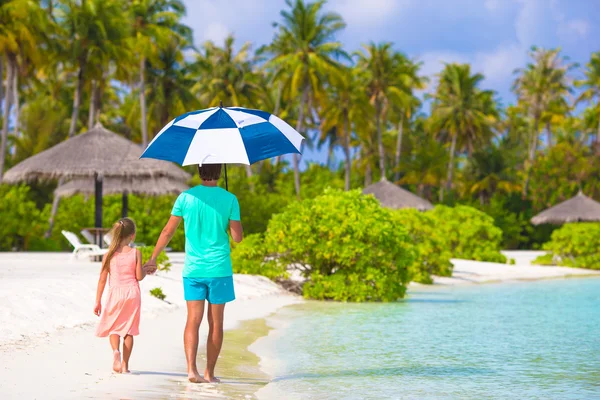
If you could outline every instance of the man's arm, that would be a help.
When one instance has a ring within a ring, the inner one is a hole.
[[[243,230],[242,226],[241,221],[230,220],[229,224],[230,226],[230,231],[234,242],[239,243],[242,241],[243,237]]]
[[[152,255],[150,259],[144,266],[146,272],[151,274],[155,272],[157,268],[156,265],[156,260],[158,256],[170,242],[174,235],[182,219],[182,217],[172,215],[160,234],[159,238],[155,247]]]

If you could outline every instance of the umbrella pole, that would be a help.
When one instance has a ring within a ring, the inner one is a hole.
[[[122,218],[126,218],[128,215],[128,194],[127,192],[123,192],[122,195]]]
[[[228,192],[228,183],[227,168],[227,164],[224,164],[224,171],[225,183],[226,189]]]
[[[102,201],[103,181],[102,177],[96,175],[95,180],[95,228],[102,228]],[[98,229],[97,231],[96,244],[102,248],[102,241],[100,238],[100,234]]]

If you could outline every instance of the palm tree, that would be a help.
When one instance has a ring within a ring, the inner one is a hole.
[[[185,13],[185,6],[182,0],[133,0],[130,9],[133,26],[133,41],[139,60],[139,96],[142,145],[146,147],[148,143],[148,138],[146,92],[146,81],[145,76],[147,60],[156,60],[160,48],[169,45],[174,35],[178,35],[187,39],[191,42],[191,29],[178,22]]]
[[[282,23],[277,25],[278,29],[272,44],[261,49],[258,54],[268,54],[272,56],[267,65],[274,70],[274,82],[283,82],[284,86],[288,86],[290,98],[299,98],[296,130],[301,133],[304,131],[307,114],[313,113],[308,104],[315,105],[321,100],[324,82],[328,76],[339,71],[340,67],[336,60],[347,55],[342,49],[342,44],[334,40],[335,34],[342,30],[346,25],[339,14],[324,11],[325,0],[321,0],[311,3],[307,3],[303,0],[285,0],[289,10],[281,10]],[[295,191],[298,197],[300,195],[299,156],[294,153],[293,159]]]
[[[68,136],[71,137],[75,134],[80,107],[83,88],[87,78],[91,75],[95,79],[101,79],[107,62],[126,58],[127,51],[126,40],[129,28],[125,16],[124,4],[115,0],[62,0],[56,5],[61,14],[57,19],[61,27],[62,42],[62,53],[67,63],[73,63],[73,67],[77,72],[77,77],[73,99],[73,106]]]
[[[360,79],[357,75],[361,72],[355,69],[346,68],[341,75],[333,80],[325,97],[321,109],[321,118],[319,147],[328,142],[331,150],[335,146],[340,146],[344,149],[345,163],[345,190],[350,190],[351,169],[352,165],[351,152],[351,138],[354,125],[364,123],[369,118],[370,108],[365,92],[358,83]]]
[[[365,51],[356,53],[358,58],[357,66],[366,72],[367,76],[366,86],[370,101],[375,110],[375,115],[378,151],[379,153],[379,164],[381,175],[381,180],[387,179],[385,156],[385,149],[383,141],[383,132],[387,126],[387,116],[393,104],[405,104],[408,102],[406,93],[402,89],[403,78],[400,73],[399,64],[402,58],[399,54],[394,52],[392,48],[392,43],[386,42],[378,44],[373,43],[363,46]]]
[[[433,96],[432,111],[430,121],[430,128],[439,135],[445,137],[451,141],[446,185],[445,190],[451,191],[452,186],[454,163],[456,152],[466,149],[470,155],[474,150],[476,144],[488,142],[493,134],[492,127],[496,120],[497,114],[493,98],[493,92],[480,90],[478,86],[484,78],[481,74],[471,74],[470,64],[447,64],[444,69],[439,75],[439,82],[436,92]],[[440,191],[440,201],[443,201],[444,193],[444,187]]]
[[[392,103],[392,113],[397,122],[398,130],[397,140],[395,152],[395,181],[400,180],[400,166],[402,145],[404,128],[406,124],[410,119],[414,111],[420,107],[421,103],[419,99],[414,95],[414,91],[425,88],[428,78],[420,76],[418,73],[423,63],[417,63],[407,58],[401,53],[396,53],[397,63],[397,79],[400,83],[403,94],[399,99],[401,101]]]
[[[5,164],[8,139],[9,118],[11,107],[14,102],[16,113],[15,118],[16,130],[18,130],[19,117],[18,112],[19,107],[18,90],[19,59],[34,58],[39,54],[39,34],[44,25],[43,13],[37,2],[32,0],[0,0],[0,57],[0,61],[6,61],[6,87],[4,91],[4,99],[3,120],[0,147],[0,181],[1,183]],[[3,77],[0,73],[0,82]]]
[[[520,69],[516,71],[518,75],[513,86],[513,90],[517,94],[519,103],[527,110],[532,122],[528,146],[528,156],[524,165],[525,174],[524,183],[522,189],[522,197],[527,197],[532,166],[533,165],[539,144],[539,138],[540,124],[545,115],[551,112],[551,108],[564,103],[564,97],[570,92],[568,72],[576,65],[567,63],[565,58],[560,55],[560,49],[545,50],[541,48],[533,47],[529,53],[534,63],[529,63],[525,69]],[[548,140],[551,146],[551,135]]]
[[[590,61],[586,66],[585,75],[585,79],[581,80],[575,82],[575,86],[584,88],[584,89],[577,99],[577,102],[585,101],[593,104],[595,101],[594,110],[592,111],[588,111],[588,113],[595,113],[596,117],[592,118],[588,114],[587,119],[595,119],[597,124],[596,128],[596,132],[592,140],[596,153],[600,153],[600,148],[599,144],[600,138],[600,52],[597,52],[592,55]]]
[[[224,47],[220,47],[211,42],[204,43],[202,52],[198,54],[192,68],[193,74],[197,78],[197,82],[192,89],[202,104],[208,107],[217,106],[222,102],[227,106],[249,106],[257,101],[259,89],[253,68],[253,62],[250,57],[251,44],[247,41],[236,54],[234,47],[235,43],[233,36],[228,36],[225,40]]]

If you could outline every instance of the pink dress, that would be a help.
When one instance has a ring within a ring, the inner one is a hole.
[[[130,335],[135,336],[139,334],[139,328],[141,304],[141,296],[139,284],[136,275],[137,253],[137,249],[133,249],[126,253],[115,253],[111,259],[110,263],[109,278],[109,288],[106,302],[103,307],[99,324],[97,328],[96,335],[100,337],[105,337],[114,334],[121,336]]]

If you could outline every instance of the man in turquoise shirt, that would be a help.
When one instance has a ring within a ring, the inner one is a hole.
[[[191,382],[199,383],[220,381],[213,374],[223,340],[223,324],[225,303],[235,300],[228,228],[234,241],[239,243],[243,237],[238,199],[234,195],[216,185],[221,175],[221,164],[208,164],[197,168],[203,183],[179,195],[173,207],[170,219],[162,231],[150,260],[145,264],[146,272],[153,273],[156,269],[156,259],[172,238],[181,221],[184,220],[185,238],[185,261],[183,273],[184,295],[186,301],[188,314],[184,335],[184,344],[188,368],[188,377]],[[203,378],[198,372],[196,362],[200,324],[204,313],[205,301],[208,301],[208,312],[209,332],[207,340],[207,364]]]

